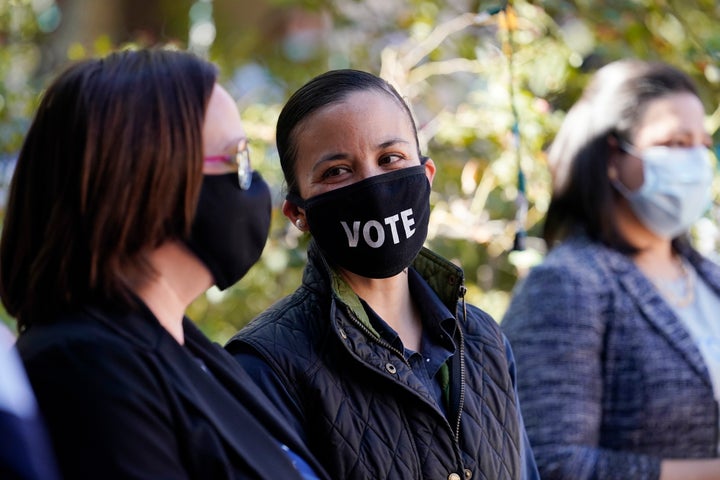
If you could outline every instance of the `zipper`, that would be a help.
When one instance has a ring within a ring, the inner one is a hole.
[[[404,364],[410,367],[410,363],[405,358],[404,353],[395,348],[382,338],[377,336],[361,322],[357,316],[350,307],[343,302],[339,301],[344,307],[353,323],[366,334],[366,337],[394,353],[402,360]],[[320,257],[328,275],[332,276],[332,270],[324,256],[325,255],[320,255]],[[336,301],[340,300],[336,296]]]
[[[454,433],[455,445],[459,445],[462,413],[464,407],[465,393],[465,378],[466,374],[465,370],[464,353],[464,335],[462,329],[458,327],[458,332],[460,337],[459,348],[460,374],[460,393],[458,405],[458,413]],[[349,306],[343,304],[349,316],[355,325],[365,333],[367,338],[395,353],[408,367],[412,368],[410,364],[404,356],[404,354],[380,337],[378,337],[363,324]],[[463,309],[463,321],[467,320],[467,313],[465,299],[465,294],[467,290],[464,285],[460,285],[458,295],[461,301]]]
[[[459,445],[459,442],[462,413],[464,407],[465,391],[465,377],[464,346],[464,335],[462,329],[458,325],[458,330],[460,338],[459,352],[460,370],[460,393],[458,414],[454,433],[456,445]],[[465,294],[467,290],[464,285],[460,285],[459,292],[459,297],[462,303],[463,309],[463,321],[467,321],[467,314],[465,300]]]
[[[463,471],[462,455],[460,451],[459,442],[462,413],[464,407],[465,393],[465,380],[464,343],[464,336],[462,328],[458,327],[460,339],[459,351],[460,371],[460,393],[458,405],[458,415],[453,433],[455,444],[456,455],[461,467],[460,471]],[[362,331],[372,341],[396,354],[409,368],[412,368],[409,362],[405,357],[403,353],[382,338],[377,336],[361,322],[357,316],[349,306],[343,303],[345,309],[354,325]],[[462,303],[463,309],[463,321],[467,320],[467,313],[465,301],[465,295],[467,290],[464,285],[460,285],[458,295]],[[449,423],[445,423],[448,427],[452,428]]]
[[[383,347],[391,351],[402,360],[404,364],[411,368],[409,361],[405,357],[403,352],[393,346],[382,338],[377,336],[363,324],[349,306],[342,304],[344,305],[349,316],[355,325],[366,334],[366,337]]]

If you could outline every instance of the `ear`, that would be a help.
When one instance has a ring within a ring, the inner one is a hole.
[[[304,210],[288,200],[284,200],[282,206],[282,212],[290,221],[297,228],[303,232],[307,232],[309,230]]]
[[[428,157],[424,164],[426,175],[429,181],[431,186],[432,186],[433,181],[436,171],[436,167],[432,159]]]

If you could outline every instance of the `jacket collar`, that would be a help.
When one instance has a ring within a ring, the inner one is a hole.
[[[283,442],[313,465],[318,473],[323,472],[298,438],[285,427],[279,415],[269,407],[269,402],[238,363],[218,345],[213,343],[186,317],[183,321],[185,346],[179,344],[159,323],[147,307],[141,305],[139,311],[120,314],[108,314],[104,309],[92,308],[86,309],[89,314],[108,328],[138,346],[154,350],[161,365],[178,394],[195,407],[198,414],[203,415],[228,444],[260,476],[270,468],[275,472],[285,472],[286,478],[300,477],[287,456],[280,449],[279,442]],[[268,452],[276,452],[273,466],[267,464]],[[211,373],[203,371],[198,360],[202,361]]]
[[[595,243],[611,274],[616,278],[649,323],[653,325],[666,339],[687,361],[690,366],[709,384],[710,377],[702,355],[685,327],[672,309],[649,280],[628,256],[604,246]],[[680,246],[679,253],[689,261],[697,271],[699,276],[714,290],[720,294],[720,268],[705,259],[697,252],[688,246]]]
[[[464,275],[462,269],[426,248],[423,247],[411,265],[429,285],[451,312],[455,312],[458,300],[464,289]],[[335,297],[349,308],[361,323],[378,338],[380,334],[373,328],[359,298],[338,272],[327,261],[314,240],[312,240],[308,249],[308,265],[304,273],[303,282],[307,287],[320,282],[327,282]]]

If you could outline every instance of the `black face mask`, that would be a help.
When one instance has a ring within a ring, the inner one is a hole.
[[[327,192],[305,200],[294,194],[288,194],[287,199],[304,209],[310,231],[319,247],[330,262],[353,273],[370,278],[387,278],[397,274],[410,265],[420,251],[426,238],[430,211],[429,201],[430,184],[426,176],[424,165],[402,169],[385,174],[374,176],[351,185]]]
[[[252,184],[248,190],[241,190],[238,184],[238,177],[236,173],[217,175],[205,175],[190,238],[187,244],[209,269],[218,287],[224,290],[240,280],[261,255],[267,239],[271,217],[271,198],[268,186],[257,172],[253,172]]]

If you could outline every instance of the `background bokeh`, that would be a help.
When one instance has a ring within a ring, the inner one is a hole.
[[[252,163],[272,185],[275,205],[270,238],[260,261],[239,284],[224,293],[211,289],[190,307],[189,314],[212,339],[222,343],[253,316],[299,285],[308,237],[300,235],[278,211],[283,197],[282,175],[274,145],[274,125],[285,98],[313,76],[333,68],[356,68],[371,71],[391,81],[410,103],[419,123],[422,147],[439,167],[431,200],[433,209],[427,245],[465,268],[468,300],[501,319],[514,284],[544,255],[544,245],[538,237],[550,196],[545,151],[566,112],[596,68],[610,61],[627,57],[666,61],[689,73],[699,84],[708,115],[707,126],[716,141],[720,138],[720,4],[715,0],[561,0],[496,2],[455,0],[0,0],[0,188],[4,191],[38,99],[49,78],[73,60],[104,54],[116,48],[165,44],[192,50],[219,65],[222,83],[236,99],[252,143]],[[715,257],[719,239],[716,207],[693,229],[697,247]],[[517,230],[527,231],[526,250],[512,251]],[[3,322],[14,323],[0,311]]]

